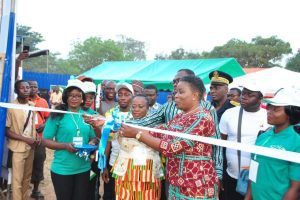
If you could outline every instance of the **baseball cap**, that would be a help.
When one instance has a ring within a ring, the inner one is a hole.
[[[244,83],[244,84],[240,86],[243,90],[244,88],[254,92],[261,92],[262,94],[266,93],[264,92],[264,88],[260,85],[262,84],[258,84],[248,81],[250,82]]]
[[[72,80],[68,80],[68,83],[66,88],[72,87],[76,87],[78,88],[83,92],[85,92],[85,88],[84,87],[83,82],[77,79],[70,79]]]
[[[96,93],[96,85],[92,82],[90,82],[86,81],[88,82],[83,82],[84,88],[85,89],[84,92],[87,93]]]
[[[119,90],[123,88],[127,89],[128,90],[133,94],[134,94],[134,92],[133,88],[131,84],[124,82],[120,82],[122,83],[118,83],[116,86],[115,91],[118,93]]]
[[[273,98],[265,99],[263,100],[268,104],[270,104],[276,106],[295,106],[300,107],[300,91],[295,89],[290,89],[282,88],[284,89],[280,89]]]

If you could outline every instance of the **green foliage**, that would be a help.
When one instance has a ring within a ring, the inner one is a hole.
[[[203,58],[203,57],[200,53],[188,52],[183,49],[184,48],[179,48],[173,51],[172,51],[170,55],[158,54],[155,55],[155,60],[161,60],[172,59],[176,60],[191,59],[196,59]]]
[[[100,64],[105,61],[115,61],[138,60],[142,60],[146,59],[145,47],[145,43],[122,35],[120,35],[118,40],[116,41],[110,39],[104,40],[99,37],[91,37],[83,41],[78,41],[73,44],[73,48],[69,53],[69,58],[65,59],[58,58],[59,54],[55,53],[51,53],[47,56],[42,56],[35,58],[30,58],[24,61],[24,67],[26,70],[42,72],[57,73],[64,73],[77,75],[91,68]],[[267,38],[263,38],[259,36],[252,39],[250,43],[237,39],[232,39],[222,46],[216,46],[211,52],[197,52],[187,51],[183,48],[179,48],[173,51],[169,54],[155,54],[155,60],[175,59],[179,60],[184,59],[216,58],[231,57],[235,57],[243,67],[268,67],[277,66],[276,62],[280,61],[284,55],[290,54],[292,50],[289,43],[282,40],[274,36]],[[24,45],[29,45],[31,52],[39,49],[36,46],[41,42],[44,41],[43,36],[39,33],[32,31],[30,26],[17,25],[17,35],[20,35],[24,37]],[[299,51],[287,64],[287,68],[296,71],[300,71],[300,55]],[[18,47],[17,53],[21,52],[21,47]]]
[[[137,40],[135,40],[132,38],[127,37],[123,35],[118,36],[120,37],[119,41],[117,43],[123,48],[124,52],[124,56],[129,60],[145,60],[146,58],[145,47],[145,43]]]
[[[73,44],[73,50],[69,53],[69,57],[72,62],[76,63],[77,66],[83,71],[89,70],[91,68],[100,64],[105,61],[115,61],[128,60],[131,58],[126,57],[123,52],[123,48],[116,42],[112,40],[103,40],[99,37],[91,37],[82,42],[79,41]]]
[[[286,68],[287,69],[298,72],[300,72],[300,49],[297,54],[296,54],[291,58],[289,59],[287,63]]]
[[[31,46],[30,47],[30,51],[38,50],[39,49],[35,46],[40,43],[44,41],[43,37],[40,33],[32,31],[31,32],[31,27],[26,26],[17,24],[17,36],[19,36],[23,37],[23,45]],[[22,48],[20,44],[19,47],[17,49],[17,53],[19,53],[23,50],[20,48]]]
[[[233,57],[237,59],[240,64],[244,67],[269,67],[276,66],[276,62],[281,60],[283,55],[290,54],[292,50],[289,43],[277,38],[278,37],[274,36],[268,38],[264,38],[260,37],[253,38],[250,43],[236,39],[232,39],[222,46],[218,46],[214,48],[211,52],[206,52],[203,57],[210,57],[208,58],[217,57]]]

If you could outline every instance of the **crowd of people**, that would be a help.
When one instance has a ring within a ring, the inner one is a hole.
[[[9,109],[7,113],[6,130],[12,170],[12,196],[14,200],[25,200],[30,196],[36,199],[45,198],[39,189],[39,184],[43,179],[43,169],[47,148],[54,150],[54,156],[51,166],[51,177],[57,200],[93,200],[102,198],[108,200],[122,199],[127,200],[157,200],[161,199],[180,200],[190,199],[215,200],[229,200],[252,199],[273,200],[282,199],[291,200],[300,198],[300,164],[240,151],[160,133],[163,130],[236,142],[278,149],[300,153],[300,107],[299,92],[290,88],[280,89],[273,98],[264,99],[264,92],[257,85],[245,84],[240,88],[229,88],[229,84],[234,81],[230,74],[220,71],[214,71],[209,74],[211,82],[208,94],[202,80],[195,76],[194,72],[188,69],[181,69],[175,75],[173,81],[174,90],[164,105],[157,103],[158,91],[155,85],[146,85],[136,80],[131,83],[121,82],[117,83],[112,80],[104,81],[100,97],[97,96],[96,86],[91,78],[83,77],[69,81],[61,95],[55,88],[49,104],[38,95],[38,82],[30,80],[17,80],[14,87],[17,99],[12,103],[68,111],[72,113],[43,112]],[[117,117],[122,123],[119,129],[111,131],[105,151],[107,160],[105,169],[101,172],[98,167],[97,152],[92,152],[88,159],[79,156],[75,146],[88,144],[97,146],[101,140],[102,132],[107,122]],[[244,173],[250,174],[246,179],[246,187],[239,188],[240,179]],[[104,193],[102,197],[99,195],[100,179],[104,181]],[[100,98],[100,107],[96,108],[95,99]],[[31,196],[29,193],[30,181],[33,185]],[[144,127],[154,128],[158,131],[149,131]]]

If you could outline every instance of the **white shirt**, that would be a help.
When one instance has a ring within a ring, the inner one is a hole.
[[[267,113],[265,109],[261,108],[258,112],[248,112],[244,110],[242,115],[241,136],[241,143],[250,144],[255,144],[256,139],[259,131],[262,130],[266,130],[270,126],[267,122]],[[240,107],[235,107],[225,111],[221,118],[219,126],[220,130],[222,134],[227,135],[227,141],[237,141],[237,136],[238,122]],[[239,171],[238,168],[238,161],[237,150],[226,148],[227,169],[227,173],[233,178],[237,179]],[[250,153],[245,152],[241,152],[241,169],[244,167],[249,167],[250,163]]]

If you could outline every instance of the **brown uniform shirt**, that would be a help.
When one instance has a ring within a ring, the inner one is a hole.
[[[35,121],[35,113],[31,112],[28,124],[24,131],[24,125],[26,121],[28,114],[29,111],[22,110],[18,109],[8,109],[7,112],[6,122],[6,126],[10,131],[20,135],[23,135],[25,137],[36,138]],[[8,142],[7,145],[10,150],[14,152],[24,152],[32,148],[27,144],[25,142],[8,138]],[[28,102],[28,104],[23,104],[25,105],[29,105],[34,106],[33,102]],[[17,104],[21,104],[17,101],[19,100],[15,100],[11,103]]]

